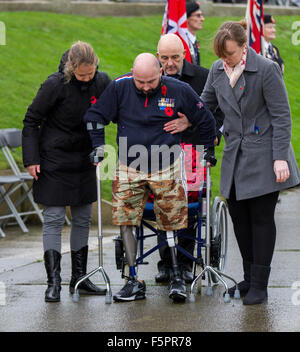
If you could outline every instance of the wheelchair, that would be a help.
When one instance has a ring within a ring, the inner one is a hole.
[[[197,201],[188,203],[188,212],[189,226],[191,222],[196,229],[196,238],[190,237],[183,233],[183,230],[173,231],[173,242],[164,236],[158,244],[145,252],[143,247],[146,240],[154,236],[162,236],[161,232],[155,228],[155,215],[153,207],[153,203],[147,202],[144,209],[142,221],[140,226],[136,228],[137,251],[136,266],[144,264],[150,264],[144,260],[155,251],[165,244],[169,246],[171,253],[173,274],[177,269],[176,251],[180,251],[185,256],[193,261],[193,272],[194,280],[191,285],[190,296],[190,301],[194,301],[194,287],[196,286],[198,293],[201,293],[202,285],[202,280],[208,279],[207,295],[212,295],[212,290],[211,283],[217,284],[220,280],[225,287],[224,302],[230,302],[228,291],[228,286],[221,276],[224,276],[233,281],[236,287],[235,298],[239,298],[239,294],[237,282],[229,276],[223,273],[226,263],[228,240],[228,209],[226,200],[217,195],[211,202],[211,191],[210,168],[206,167],[207,162],[203,159],[203,177],[198,194]],[[126,258],[122,238],[118,236],[114,238],[115,244],[115,260],[117,269],[121,271],[122,277],[126,281],[129,275],[129,269]],[[178,244],[178,238],[182,236],[195,242],[195,248],[193,256]]]

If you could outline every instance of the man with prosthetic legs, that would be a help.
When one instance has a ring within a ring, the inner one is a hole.
[[[164,130],[164,124],[177,118],[179,113],[185,114],[192,125],[199,130],[199,136],[203,145],[212,146],[215,138],[215,119],[196,93],[186,84],[169,77],[162,77],[162,71],[156,58],[152,54],[142,53],[135,59],[131,73],[122,76],[114,80],[107,88],[104,93],[94,106],[88,110],[84,117],[94,148],[94,154],[100,156],[103,160],[104,134],[104,127],[112,121],[118,125],[118,160],[113,181],[112,190],[113,224],[119,225],[129,269],[128,283],[113,297],[115,301],[131,301],[145,298],[146,286],[144,282],[137,279],[136,268],[136,257],[137,253],[136,240],[133,227],[140,226],[145,205],[150,192],[154,195],[154,211],[156,216],[157,230],[167,232],[167,240],[173,254],[173,279],[170,287],[169,296],[174,300],[184,300],[186,296],[186,289],[184,280],[180,277],[175,252],[174,231],[186,228],[188,223],[187,201],[185,179],[183,175],[183,153],[180,146],[181,140],[181,133],[172,134]],[[164,151],[169,153],[169,157],[165,157]]]

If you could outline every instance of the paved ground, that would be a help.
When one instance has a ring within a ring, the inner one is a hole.
[[[183,304],[174,304],[168,297],[168,286],[155,283],[154,277],[156,270],[157,253],[153,253],[149,258],[149,265],[140,266],[139,277],[145,278],[147,286],[147,299],[135,302],[105,304],[105,297],[80,297],[79,303],[74,303],[68,292],[68,285],[70,277],[69,228],[64,228],[63,243],[62,276],[63,284],[61,295],[61,303],[44,303],[44,292],[46,288],[46,281],[43,260],[41,230],[39,226],[31,227],[29,235],[24,235],[16,228],[7,229],[7,237],[0,240],[0,332],[39,331],[77,331],[126,332],[186,332],[213,331],[249,331],[272,332],[287,331],[300,332],[300,218],[299,214],[300,202],[300,188],[281,194],[276,213],[278,235],[269,285],[269,296],[268,303],[256,306],[243,306],[242,301],[234,299],[229,303],[224,303],[222,294],[224,290],[220,284],[213,287],[213,297],[205,296],[206,281],[201,294],[196,295],[196,301]],[[104,228],[104,267],[110,279],[113,293],[117,292],[123,284],[114,262],[114,245],[113,238],[118,232],[116,228]],[[229,232],[229,248],[226,272],[239,281],[242,277],[240,256],[233,236],[231,222]],[[93,227],[90,239],[89,270],[98,267],[97,232]],[[96,274],[91,281],[104,286],[104,282],[101,274]],[[146,244],[146,248],[150,248],[154,243]]]

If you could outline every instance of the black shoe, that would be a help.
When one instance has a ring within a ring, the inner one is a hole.
[[[176,302],[183,302],[187,298],[185,281],[179,278],[175,278],[171,281],[169,293],[169,298]]]
[[[240,293],[240,297],[245,297],[248,292],[250,288],[250,282],[244,280],[238,283],[238,288]],[[236,286],[234,286],[228,289],[228,294],[229,292],[230,297],[234,297],[235,289],[236,291]]]
[[[86,246],[77,251],[71,251],[72,271],[72,275],[69,288],[70,293],[74,293],[75,286],[77,281],[86,274],[87,263],[88,253],[88,246]],[[86,295],[106,295],[106,289],[100,288],[95,285],[87,278],[79,284],[78,289],[79,294]]]
[[[244,297],[248,292],[250,288],[251,272],[251,262],[244,260],[243,261],[243,266],[244,276],[244,280],[238,283],[238,288],[240,292],[240,297]],[[233,287],[229,288],[228,292],[230,296],[230,297],[234,297],[234,293],[236,288],[234,285]]]
[[[243,301],[244,306],[245,305],[251,305],[260,304],[264,302],[267,298],[268,297],[267,288],[269,277],[270,271],[270,267],[266,266],[258,265],[252,265],[251,268],[251,283],[250,288],[248,292]]]
[[[187,283],[192,283],[194,279],[194,277],[192,271],[186,270],[182,270],[181,276],[183,280]]]
[[[155,277],[155,281],[158,283],[164,283],[169,282],[170,278],[170,272],[169,268],[163,268],[161,269],[160,269],[158,273]]]
[[[135,279],[130,279],[125,285],[117,294],[113,296],[114,301],[132,301],[136,300],[143,299],[145,298],[146,286],[144,281],[139,281]]]
[[[45,302],[60,302],[61,280],[60,274],[61,270],[60,264],[61,260],[61,254],[54,250],[47,250],[44,254],[44,261],[48,279],[47,281],[48,287],[45,293]]]

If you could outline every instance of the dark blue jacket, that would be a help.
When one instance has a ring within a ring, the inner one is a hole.
[[[90,131],[93,147],[97,147],[105,144],[104,135],[104,125],[108,125],[111,121],[118,124],[117,142],[120,148],[119,141],[119,137],[127,137],[127,147],[126,154],[132,146],[143,145],[148,152],[148,159],[151,155],[151,146],[160,146],[165,145],[169,147],[181,144],[182,133],[173,134],[163,131],[164,124],[170,120],[178,118],[177,112],[184,113],[192,124],[197,126],[199,131],[199,142],[204,145],[213,146],[214,139],[216,135],[215,126],[215,119],[209,110],[193,89],[188,84],[179,81],[173,78],[163,76],[159,85],[155,90],[146,96],[146,95],[136,88],[131,74],[127,74],[118,78],[111,82],[95,105],[88,110],[84,117],[85,123],[91,123],[95,126],[98,122],[98,129],[94,129]],[[137,157],[127,157],[126,164],[129,165]],[[119,149],[119,157],[121,162],[124,163],[121,156],[124,151]]]

